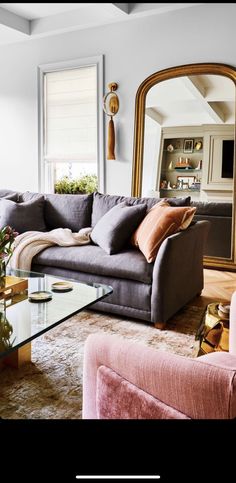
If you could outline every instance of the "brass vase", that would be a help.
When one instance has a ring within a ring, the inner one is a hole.
[[[6,307],[5,300],[0,300],[0,352],[3,352],[7,350],[12,347],[12,345],[11,338],[13,332],[13,328],[11,324],[8,321],[6,315]]]

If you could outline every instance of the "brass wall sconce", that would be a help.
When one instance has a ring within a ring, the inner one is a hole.
[[[108,160],[112,159],[116,159],[115,156],[115,132],[113,119],[114,115],[118,113],[119,107],[119,100],[117,94],[114,92],[118,89],[118,84],[113,82],[113,83],[108,84],[108,87],[110,91],[104,96],[103,103],[103,107],[104,111],[110,118],[108,125],[108,137],[107,158]]]

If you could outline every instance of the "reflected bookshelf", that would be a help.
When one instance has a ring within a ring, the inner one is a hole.
[[[173,191],[178,192],[184,192],[182,191],[187,192],[185,191],[190,192],[200,192],[200,188],[162,188],[161,187],[160,192],[164,191],[167,192],[171,192]]]

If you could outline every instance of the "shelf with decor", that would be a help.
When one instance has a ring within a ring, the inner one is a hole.
[[[199,136],[192,137],[176,137],[164,136],[163,140],[161,158],[160,183],[160,192],[167,193],[175,191],[175,195],[184,191],[194,193],[199,197],[201,189],[203,156],[203,136]]]
[[[186,154],[183,151],[183,149],[173,149],[173,151],[169,151],[168,149],[164,149],[163,152],[168,152],[168,154],[176,155],[177,154]],[[192,153],[191,154],[197,153],[198,154],[203,153],[203,150],[202,149],[198,150],[197,149],[193,149]]]
[[[181,192],[185,191],[190,192],[200,192],[200,189],[198,188],[191,188],[193,189],[189,188],[184,189],[182,188],[162,188],[161,187],[160,192],[165,191],[169,191],[167,192],[174,191]]]
[[[166,173],[171,172],[195,172],[197,173],[202,171],[202,169],[190,168],[174,168],[172,169],[163,169],[162,172],[168,172]]]

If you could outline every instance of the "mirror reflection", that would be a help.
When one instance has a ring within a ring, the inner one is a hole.
[[[210,219],[211,227],[206,248],[205,255],[211,257],[231,258],[233,246],[232,241],[232,211],[233,199],[235,108],[235,86],[233,81],[224,75],[205,75],[183,76],[163,81],[153,86],[148,92],[146,97],[143,165],[142,178],[142,196],[149,196],[162,198],[191,196],[192,204],[197,207],[195,219]]]

